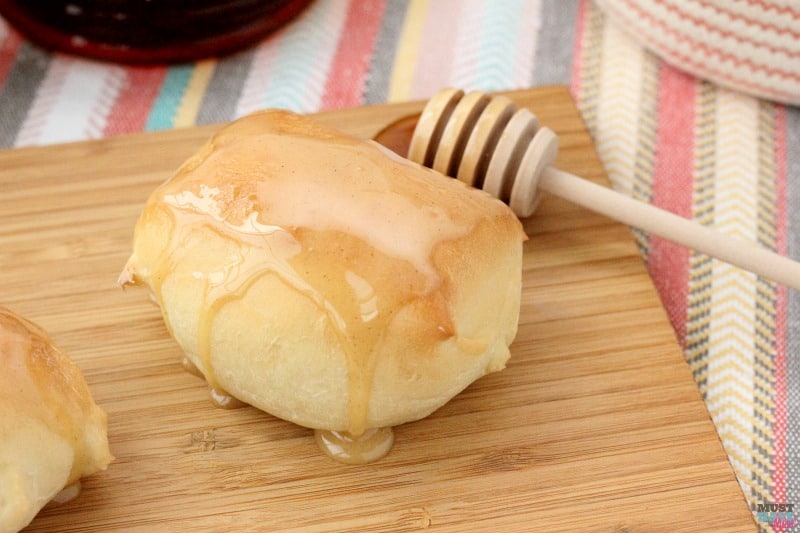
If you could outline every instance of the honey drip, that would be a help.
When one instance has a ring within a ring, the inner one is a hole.
[[[66,486],[50,500],[45,507],[48,508],[54,507],[65,504],[78,496],[81,491],[81,482],[78,480]]]
[[[203,374],[200,370],[188,357],[184,356],[182,359],[181,364],[185,371],[197,377],[204,378]]]
[[[223,409],[238,409],[246,406],[247,404],[229,394],[225,391],[213,388],[210,388],[210,396],[213,403],[216,406]]]
[[[346,359],[348,374],[348,433],[325,433],[322,441],[353,447],[351,442],[378,441],[391,447],[391,430],[368,430],[371,390],[377,355],[382,348],[382,336],[397,311],[416,299],[425,299],[440,289],[441,281],[430,260],[433,249],[438,242],[463,236],[471,229],[453,220],[433,203],[420,208],[418,197],[392,189],[392,180],[375,162],[351,153],[333,153],[337,157],[359,161],[353,177],[364,190],[357,194],[329,182],[326,173],[318,170],[331,164],[313,159],[319,149],[313,146],[303,151],[308,169],[297,170],[307,181],[279,172],[261,192],[242,193],[236,188],[232,191],[197,182],[172,188],[168,182],[158,202],[149,204],[143,216],[167,221],[169,239],[148,276],[150,285],[159,303],[163,302],[163,283],[178,270],[185,274],[194,249],[213,232],[228,246],[227,256],[220,258],[218,271],[191,272],[203,294],[197,325],[197,363],[217,398],[230,398],[218,381],[211,360],[213,321],[225,304],[244,298],[251,286],[266,276],[276,276],[282,283],[314,304],[332,325]],[[452,334],[452,324],[447,307],[440,298],[424,304],[439,310],[429,330],[439,336]],[[297,226],[266,225],[259,220],[259,212],[269,211],[269,219],[280,221],[286,218],[289,209]],[[399,233],[391,229],[397,225],[414,226],[411,231]],[[253,205],[252,197],[267,204]],[[164,317],[170,330],[169,317],[165,311]],[[280,138],[274,143],[280,151]]]
[[[224,269],[217,272],[195,272],[195,277],[202,282],[202,303],[197,325],[197,354],[200,365],[198,369],[187,359],[184,365],[191,372],[205,376],[212,391],[212,399],[217,406],[231,408],[241,404],[226,392],[216,378],[211,359],[211,334],[214,318],[226,303],[243,297],[250,286],[265,275],[277,275],[282,282],[309,299],[328,317],[347,357],[349,433],[359,435],[366,431],[375,354],[381,334],[397,307],[413,295],[409,294],[380,298],[370,281],[346,267],[347,261],[322,255],[317,251],[326,249],[323,240],[335,237],[316,233],[300,235],[307,245],[303,247],[296,237],[283,230],[266,226],[259,228],[254,221],[245,229],[227,224],[211,224],[206,216],[172,202],[164,210],[171,221],[173,236],[159,263],[161,268],[152,277],[160,282],[151,284],[157,299],[161,302],[163,281],[185,259],[200,231],[214,232],[238,244],[238,250],[227,258]],[[342,278],[342,283],[328,283],[322,276],[329,276],[337,263],[342,267],[336,274]],[[422,275],[413,289],[420,294],[430,282]],[[325,269],[316,268],[317,264],[327,264]]]
[[[358,465],[373,462],[385,456],[392,447],[394,440],[394,434],[392,428],[369,429],[357,437],[348,432],[341,432],[325,430],[315,430],[315,440],[321,450],[334,459],[342,463]]]
[[[247,404],[229,394],[223,390],[214,388],[209,386],[209,391],[211,400],[214,405],[220,408],[227,409],[235,409],[247,406]],[[200,378],[204,378],[204,374],[188,357],[184,356],[181,362],[182,367],[189,373]]]

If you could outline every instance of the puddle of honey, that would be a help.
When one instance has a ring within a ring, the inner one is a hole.
[[[349,433],[324,430],[315,430],[315,440],[322,451],[337,461],[348,464],[364,464],[373,462],[385,456],[391,448],[394,442],[394,433],[392,428],[379,428],[368,430],[356,437]]]

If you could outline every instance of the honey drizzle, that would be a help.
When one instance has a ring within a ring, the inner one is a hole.
[[[163,302],[163,282],[184,258],[194,231],[198,228],[217,233],[232,240],[249,244],[247,248],[241,246],[237,260],[229,264],[221,281],[212,283],[208,277],[198,273],[203,282],[203,303],[200,307],[197,330],[197,356],[201,366],[199,368],[187,358],[182,364],[186,367],[190,364],[189,371],[203,376],[208,382],[214,404],[224,408],[233,408],[244,404],[227,393],[218,381],[211,360],[211,333],[214,318],[226,303],[243,297],[249,288],[263,276],[275,274],[286,284],[309,299],[328,316],[347,356],[348,376],[348,403],[349,433],[360,436],[367,428],[372,376],[375,364],[374,351],[382,328],[377,323],[364,328],[352,327],[357,323],[380,316],[385,324],[393,313],[381,313],[378,308],[366,313],[360,311],[364,305],[357,297],[359,320],[345,320],[337,309],[348,306],[346,301],[353,300],[350,290],[334,295],[333,299],[338,301],[338,306],[299,276],[298,271],[289,264],[289,259],[257,253],[264,248],[263,238],[277,232],[271,228],[263,233],[242,233],[230,224],[213,224],[208,222],[207,215],[166,203],[166,211],[172,222],[171,240],[156,263],[161,266],[152,273],[151,286],[158,302]],[[358,276],[348,271],[351,286]],[[371,347],[365,350],[358,349],[363,343]],[[272,251],[280,247],[266,247]],[[168,322],[166,312],[164,318]]]
[[[251,206],[246,219],[235,225],[220,210],[227,200],[216,200],[219,189],[194,181],[201,191],[199,195],[186,188],[172,188],[175,194],[162,193],[158,201],[150,204],[147,209],[166,212],[172,224],[168,245],[160,251],[157,269],[151,277],[151,287],[161,303],[163,282],[188,253],[186,244],[202,229],[218,233],[240,247],[234,268],[226,268],[221,279],[211,280],[212,273],[196,273],[204,282],[202,311],[198,324],[198,358],[202,371],[212,388],[223,394],[211,364],[210,333],[215,316],[226,303],[243,297],[251,285],[264,276],[274,274],[286,285],[309,299],[328,317],[346,358],[348,374],[348,432],[358,437],[368,429],[369,409],[373,376],[383,333],[397,310],[415,298],[425,297],[438,289],[441,281],[429,258],[437,242],[466,235],[471,229],[451,219],[432,202],[424,206],[417,205],[419,191],[410,196],[402,184],[396,191],[388,172],[371,158],[386,156],[373,153],[358,162],[356,179],[364,199],[352,200],[357,194],[331,184],[319,170],[328,164],[309,157],[303,158],[296,172],[309,177],[300,190],[295,178],[271,183],[264,191],[271,199],[270,209],[280,207],[279,219],[286,218],[285,206],[296,204],[282,199],[304,198],[294,212],[301,214],[300,230],[260,224],[257,209]],[[298,236],[304,229],[314,233],[332,233],[360,240],[386,260],[403,262],[418,274],[417,284],[401,281],[392,289],[386,289],[376,269],[367,273],[337,272],[345,278],[339,282],[313,278],[316,273],[325,278],[328,263],[308,259],[310,251]],[[443,307],[431,329],[443,335],[453,335],[450,312]],[[413,235],[414,243],[408,237],[398,244],[386,238],[392,234],[391,225],[412,225],[411,230],[397,235]],[[325,201],[331,201],[326,213],[344,213],[345,220],[332,219],[316,206],[325,205]],[[382,213],[390,213],[392,222],[388,225]],[[416,255],[418,249],[426,249],[428,256]],[[318,220],[308,213],[307,209],[321,215]],[[273,138],[278,153],[281,138]],[[308,155],[316,154],[314,146],[309,146]],[[360,166],[363,161],[372,166],[369,170]],[[430,226],[420,225],[423,218],[430,221]],[[376,191],[385,191],[388,196],[374,195]],[[303,164],[310,165],[311,171],[304,170]],[[423,178],[420,187],[428,188]],[[360,276],[363,283],[352,280]],[[164,310],[165,323],[170,320]]]

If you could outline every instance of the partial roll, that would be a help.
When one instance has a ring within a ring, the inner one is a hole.
[[[28,525],[42,507],[52,500],[62,501],[78,495],[80,478],[105,469],[112,460],[107,437],[107,418],[105,412],[95,404],[85,380],[78,367],[56,347],[43,329],[6,309],[0,307],[0,532],[17,531]]]

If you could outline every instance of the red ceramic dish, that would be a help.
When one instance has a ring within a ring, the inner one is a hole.
[[[292,20],[309,4],[312,0],[0,0],[0,15],[30,40],[48,49],[109,61],[129,63],[156,63],[190,61],[206,57],[225,55],[253,44]]]

